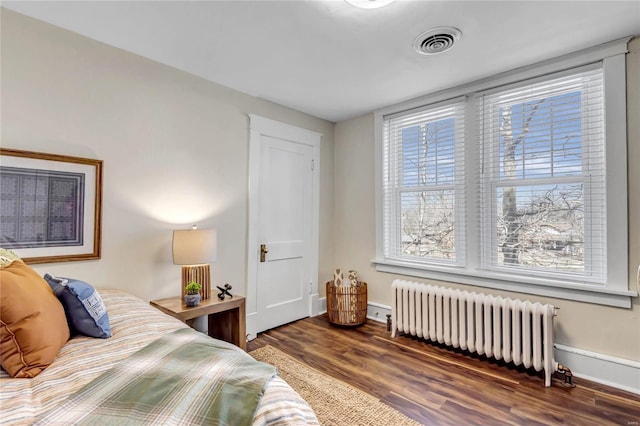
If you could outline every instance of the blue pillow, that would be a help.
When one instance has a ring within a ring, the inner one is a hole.
[[[91,337],[102,338],[107,338],[111,337],[110,325],[107,310],[98,292],[89,284],[75,279],[55,277],[49,274],[45,274],[44,278],[53,290],[55,294],[64,307],[69,327],[73,334],[83,334]]]

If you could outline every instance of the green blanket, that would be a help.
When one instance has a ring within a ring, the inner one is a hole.
[[[274,367],[257,361],[230,344],[212,339],[191,329],[181,329],[162,337],[126,359],[88,384],[58,407],[45,414],[35,424],[127,425],[144,424],[250,425],[267,382],[277,373]]]

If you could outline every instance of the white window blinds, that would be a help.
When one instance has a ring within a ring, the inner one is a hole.
[[[384,254],[387,259],[432,263],[463,264],[464,257],[464,98],[455,101],[408,111],[384,117],[383,183],[384,235]]]
[[[481,163],[477,178],[481,200],[479,207],[482,264],[485,269],[533,271],[537,274],[578,276],[580,280],[603,282],[606,276],[606,207],[603,72],[600,67],[555,78],[547,78],[543,81],[483,94],[478,104],[479,120],[483,127],[480,141]]]
[[[631,299],[638,292],[629,289],[627,136],[626,59],[628,38],[591,49],[388,107],[375,113],[377,154],[376,181],[376,269],[383,272],[621,307],[631,307]]]

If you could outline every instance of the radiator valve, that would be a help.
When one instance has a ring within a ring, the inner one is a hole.
[[[391,331],[392,322],[391,321],[391,314],[386,314],[387,322],[386,321],[387,331]]]
[[[577,387],[576,386],[573,382],[573,375],[570,369],[562,364],[558,364],[558,367],[557,372],[563,375],[565,380],[563,384],[563,386],[571,388]]]

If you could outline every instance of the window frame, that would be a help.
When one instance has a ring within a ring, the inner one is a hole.
[[[487,194],[488,198],[485,202],[478,206],[484,216],[481,220],[483,225],[481,230],[483,246],[481,250],[482,260],[482,269],[487,270],[502,271],[507,274],[524,275],[526,280],[527,272],[536,274],[554,281],[568,281],[580,284],[591,284],[605,288],[602,281],[606,279],[606,264],[588,264],[595,267],[592,274],[577,274],[540,270],[525,267],[521,268],[497,265],[497,253],[495,249],[498,245],[497,228],[497,188],[508,186],[521,186],[551,184],[569,184],[582,183],[584,187],[583,194],[586,208],[594,207],[598,205],[588,202],[594,195],[591,183],[585,174],[575,175],[565,175],[529,178],[525,176],[511,180],[493,174],[501,169],[493,163],[499,160],[499,155],[493,156],[485,154],[481,160],[485,168],[489,170],[486,176],[480,178],[481,193]],[[480,100],[484,96],[488,96],[558,79],[569,77],[598,70],[602,72],[602,86],[604,90],[604,68],[601,63],[595,63],[584,66],[580,66],[567,70],[481,92],[477,94],[476,110],[483,118],[487,116],[485,106]],[[587,174],[600,171],[599,167],[589,168],[586,159],[591,158],[590,152],[601,150],[604,157],[604,149],[597,146],[593,139],[583,133],[581,147],[584,154],[582,158],[582,166]],[[593,228],[588,224],[592,218],[588,214],[585,218],[584,252],[587,259],[593,252]],[[486,151],[491,154],[496,152],[500,149],[496,141],[498,137],[495,128],[491,128],[488,138],[480,141],[481,145],[492,144]],[[606,140],[605,132],[606,116],[603,105],[604,116],[602,131],[602,137]],[[585,124],[585,111],[581,111],[583,126],[583,131]],[[598,242],[607,245],[602,237]],[[582,96],[583,107],[586,99]],[[492,103],[489,108],[495,108]],[[480,127],[485,128],[485,122]],[[507,184],[512,181],[512,185]]]
[[[431,265],[459,266],[464,264],[466,255],[464,244],[465,238],[465,226],[457,226],[458,223],[464,223],[464,209],[465,201],[464,197],[465,177],[460,175],[456,168],[457,164],[465,162],[464,153],[458,146],[459,140],[464,141],[464,128],[454,122],[453,131],[454,144],[453,148],[454,164],[452,182],[448,184],[422,185],[405,186],[402,181],[402,174],[405,169],[397,170],[391,164],[397,164],[401,162],[398,158],[403,153],[385,147],[386,161],[386,168],[388,175],[383,176],[383,180],[388,179],[389,183],[384,183],[383,194],[386,190],[391,193],[391,197],[394,201],[389,208],[390,218],[383,225],[383,229],[386,229],[385,242],[383,249],[384,258],[410,262],[419,260],[415,256],[403,255],[398,251],[398,247],[389,247],[389,241],[398,241],[398,232],[402,226],[402,193],[420,191],[429,192],[436,192],[442,190],[453,190],[454,209],[453,209],[455,244],[455,259],[450,260],[432,258],[421,262]],[[436,113],[440,110],[448,109],[452,110],[450,117],[456,120],[460,119],[461,110],[464,106],[464,96],[407,112],[411,114],[418,114],[422,112],[431,113]],[[391,131],[385,123],[384,127],[385,139]],[[461,240],[463,244],[461,248],[458,244]]]
[[[627,308],[631,308],[631,297],[637,296],[637,292],[629,290],[628,257],[626,102],[626,62],[627,44],[631,36],[569,55],[498,75],[459,87],[442,91],[383,109],[374,112],[375,128],[376,194],[376,257],[373,261],[377,271],[517,292]],[[607,255],[606,264],[607,276],[605,284],[596,285],[583,280],[566,280],[531,274],[521,275],[514,279],[512,271],[486,270],[482,268],[480,232],[481,221],[477,213],[480,200],[475,187],[474,177],[480,162],[476,160],[480,152],[477,141],[480,134],[479,126],[475,119],[477,108],[473,106],[481,93],[515,84],[550,78],[551,74],[564,72],[575,73],[579,67],[601,62],[604,75],[605,99],[605,156],[607,160],[606,186],[607,190]],[[420,262],[386,258],[384,253],[382,165],[383,157],[383,132],[385,116],[450,100],[466,95],[465,112],[465,168],[466,190],[465,232],[466,238],[464,265],[426,265]]]

